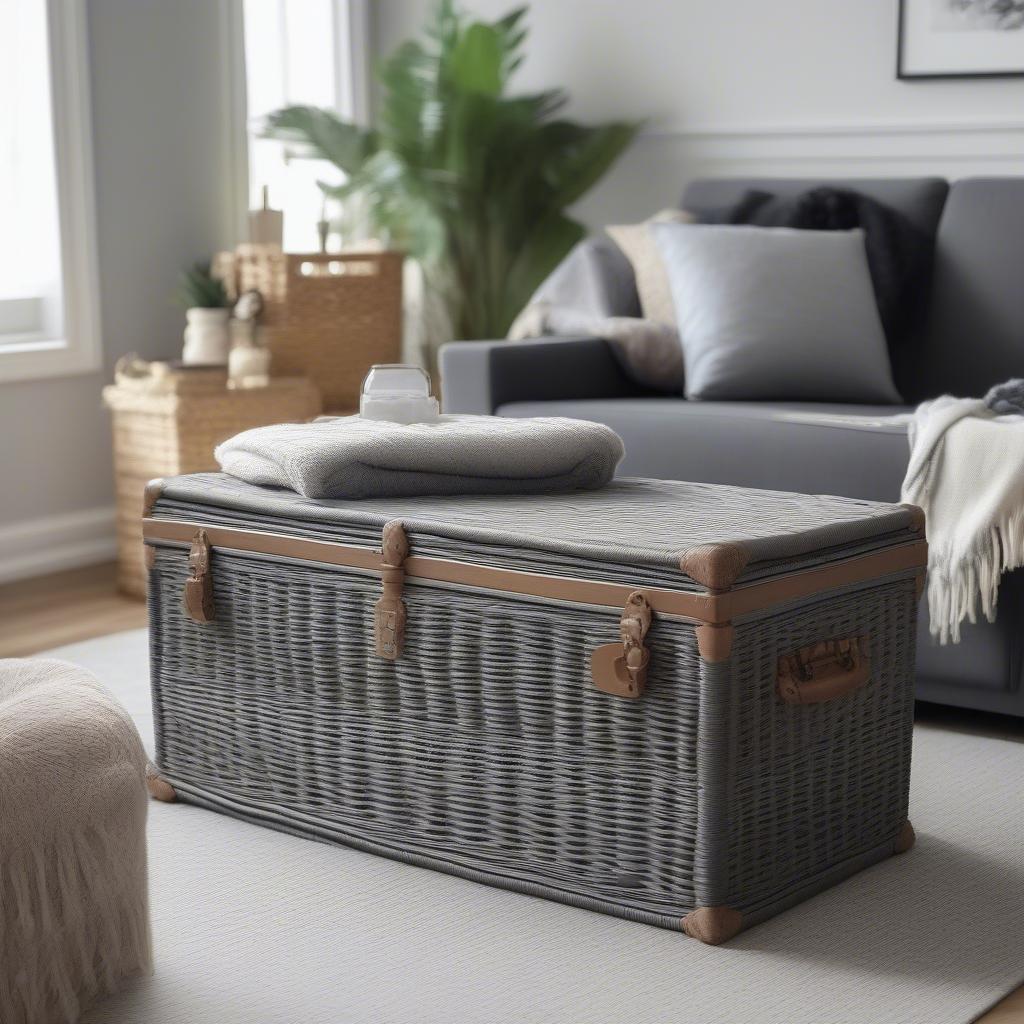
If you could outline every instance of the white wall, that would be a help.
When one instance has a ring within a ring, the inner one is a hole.
[[[237,156],[226,128],[226,0],[88,0],[101,311],[105,369],[93,375],[0,385],[0,563],[27,543],[52,556],[39,561],[40,569],[62,565],[59,547],[97,553],[111,549],[112,529],[102,525],[113,504],[109,416],[101,404],[100,391],[118,357],[132,350],[148,357],[170,357],[180,352],[183,315],[173,298],[179,268],[232,241]]]
[[[726,174],[966,175],[1024,173],[1024,79],[901,82],[895,76],[897,0],[729,0],[534,0],[529,15],[528,57],[517,83],[522,89],[562,86],[572,93],[572,114],[583,119],[647,118],[644,134],[606,180],[581,205],[579,213],[594,225],[644,215],[677,200],[683,182],[696,176]],[[422,24],[432,0],[379,0],[374,5],[376,49],[385,54]],[[491,19],[514,6],[513,0],[463,0],[463,8]]]

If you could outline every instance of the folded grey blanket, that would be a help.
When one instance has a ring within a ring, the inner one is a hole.
[[[362,498],[384,496],[535,493],[598,488],[608,483],[624,453],[623,443],[616,433],[602,424],[560,417],[520,419],[487,416],[443,415],[435,423],[398,424],[363,419],[358,416],[319,419],[309,424],[285,424],[256,428],[241,433],[218,446],[214,453],[224,472],[253,484],[289,488],[309,498]]]

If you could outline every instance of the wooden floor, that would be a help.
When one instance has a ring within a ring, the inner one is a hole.
[[[145,603],[119,594],[116,589],[114,564],[104,564],[0,586],[0,658],[24,656],[82,640],[145,626],[147,620]]]
[[[70,571],[26,581],[0,586],[0,658],[25,656],[66,644],[146,625],[146,610],[143,602],[120,595],[115,586],[115,568],[113,564]],[[979,1024],[1024,1024],[1024,987],[1017,990],[979,1019]]]

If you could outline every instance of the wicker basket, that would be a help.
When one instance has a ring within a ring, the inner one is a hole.
[[[273,423],[310,419],[319,413],[321,406],[318,389],[306,378],[274,378],[268,387],[244,390],[228,390],[225,369],[207,369],[172,372],[164,364],[151,364],[151,372],[138,375],[118,372],[116,384],[104,388],[103,399],[113,413],[113,424],[118,553],[118,585],[125,593],[142,598],[146,597],[146,572],[143,560],[141,522],[143,489],[152,478],[218,469],[212,452],[216,445],[244,429]]]
[[[358,406],[360,384],[371,364],[398,362],[401,356],[402,320],[402,254],[393,252],[375,252],[332,254],[290,254],[268,245],[242,245],[233,253],[219,253],[214,262],[214,273],[225,281],[230,297],[251,289],[259,290],[266,304],[260,321],[267,344],[273,354],[272,372],[283,375],[304,374],[316,380],[322,391],[325,409],[344,412]]]

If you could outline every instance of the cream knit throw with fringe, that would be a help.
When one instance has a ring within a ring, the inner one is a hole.
[[[127,976],[150,969],[150,947],[145,836],[146,802],[144,749],[131,719],[87,671],[54,659],[0,660],[0,1020],[5,1024],[71,1024],[100,996],[115,991]]]
[[[978,602],[989,621],[994,620],[1001,574],[1024,564],[1024,415],[997,415],[992,408],[1016,408],[993,400],[995,388],[985,400],[942,397],[920,405],[910,425],[911,456],[901,500],[922,506],[927,516],[928,562],[928,597],[931,633],[943,643],[959,641],[962,621],[976,622]]]

